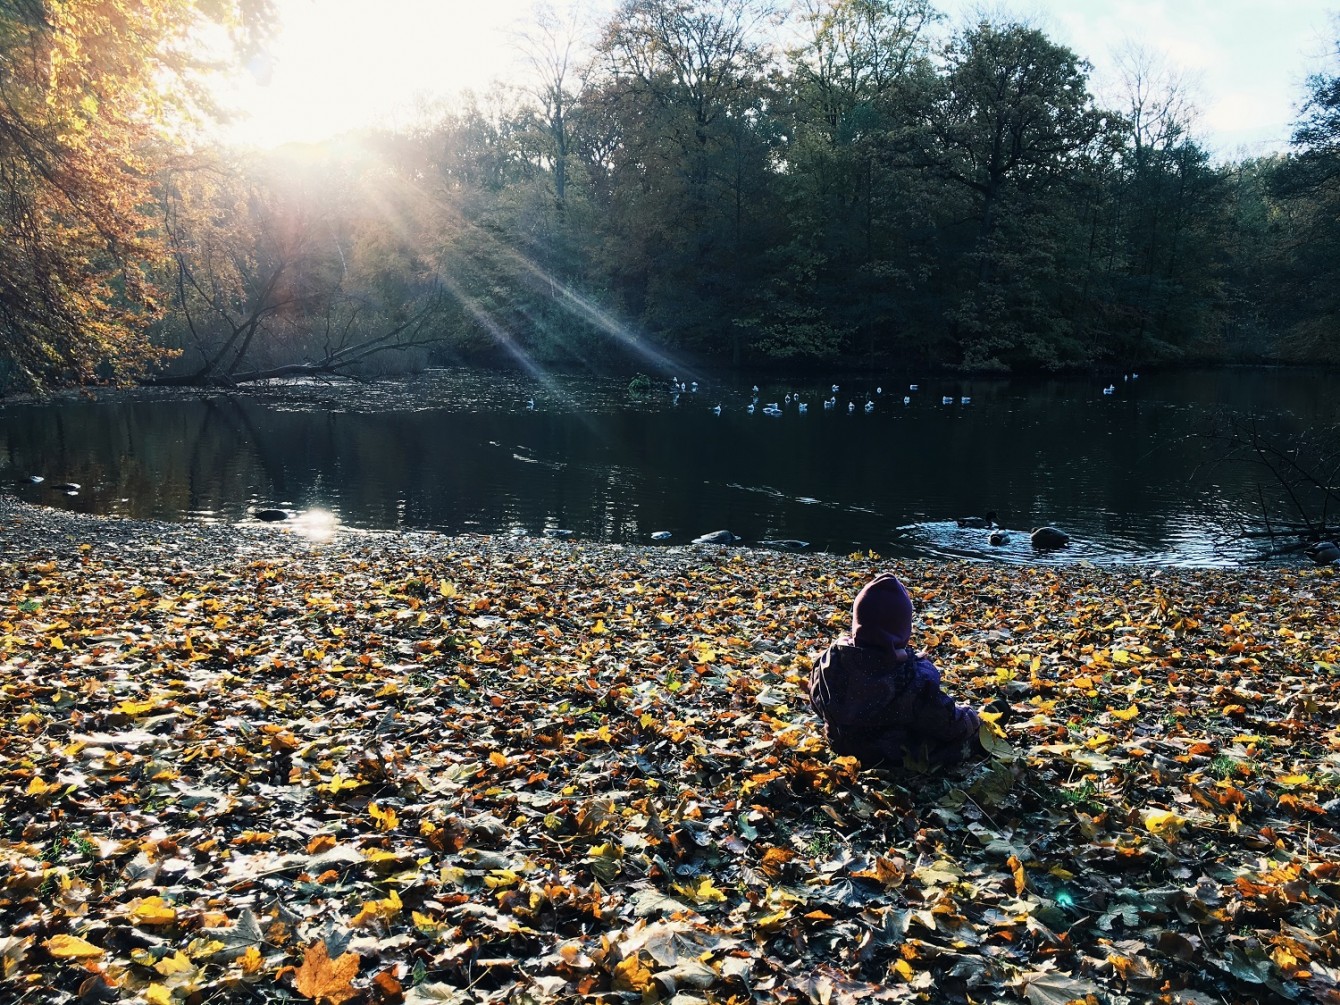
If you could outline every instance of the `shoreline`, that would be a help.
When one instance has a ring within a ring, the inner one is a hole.
[[[821,565],[839,573],[884,566],[918,570],[967,567],[999,578],[1046,572],[1095,581],[1161,578],[1168,582],[1193,580],[1206,576],[1235,576],[1249,583],[1318,572],[1316,567],[1302,564],[1208,565],[1165,566],[1138,562],[1097,564],[1084,560],[1072,562],[1001,562],[949,557],[889,558],[872,551],[845,555],[818,551],[792,551],[739,544],[726,546],[679,543],[662,545],[609,543],[576,538],[563,541],[542,536],[480,533],[453,534],[417,529],[309,528],[297,521],[269,523],[239,523],[151,520],[77,512],[30,502],[0,491],[0,560],[33,545],[80,545],[94,539],[114,548],[158,547],[168,542],[177,549],[190,545],[238,558],[254,558],[275,550],[319,561],[324,555],[363,553],[376,549],[430,555],[447,551],[476,551],[482,554],[533,552],[553,556],[610,556],[625,564],[681,566],[706,558],[734,558],[764,569],[811,569]]]

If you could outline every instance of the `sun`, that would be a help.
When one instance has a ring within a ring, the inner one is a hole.
[[[214,90],[215,98],[231,117],[223,129],[224,140],[234,145],[269,148],[288,143],[313,143],[368,125],[408,129],[435,106],[469,88],[484,93],[494,81],[509,79],[517,65],[508,37],[525,26],[532,0],[494,0],[487,4],[456,0],[278,0],[280,28],[264,52],[219,78]]]

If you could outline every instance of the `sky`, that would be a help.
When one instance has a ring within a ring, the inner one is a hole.
[[[372,124],[409,126],[426,105],[470,88],[483,93],[494,80],[514,79],[518,71],[511,43],[529,21],[534,0],[278,0],[283,26],[264,59],[256,60],[224,96],[244,114],[228,133],[238,141],[267,147],[290,141],[317,141],[350,128]],[[950,26],[978,20],[980,11],[1026,19],[1093,64],[1092,87],[1099,98],[1115,108],[1123,105],[1117,54],[1134,46],[1180,77],[1200,114],[1192,131],[1220,160],[1284,150],[1305,88],[1307,73],[1340,71],[1334,58],[1340,0],[1281,0],[1268,6],[1259,0],[1041,0],[984,4],[977,0],[939,0]],[[614,7],[614,0],[579,0],[571,6],[596,21]]]

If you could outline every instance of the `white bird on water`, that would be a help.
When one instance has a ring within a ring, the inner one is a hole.
[[[718,403],[712,410],[714,414],[719,416],[722,410],[722,406]]]

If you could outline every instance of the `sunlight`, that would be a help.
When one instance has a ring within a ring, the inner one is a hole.
[[[236,145],[268,148],[294,142],[317,142],[363,126],[409,127],[430,112],[434,104],[465,89],[486,90],[495,79],[508,77],[513,61],[506,36],[530,10],[530,0],[498,0],[485,6],[436,0],[386,0],[377,6],[354,0],[278,0],[281,27],[265,53],[217,82],[214,96],[235,118],[223,130],[224,139]]]
[[[340,521],[337,515],[328,510],[316,508],[304,511],[290,525],[296,534],[314,542],[326,542],[334,538],[340,526]]]

